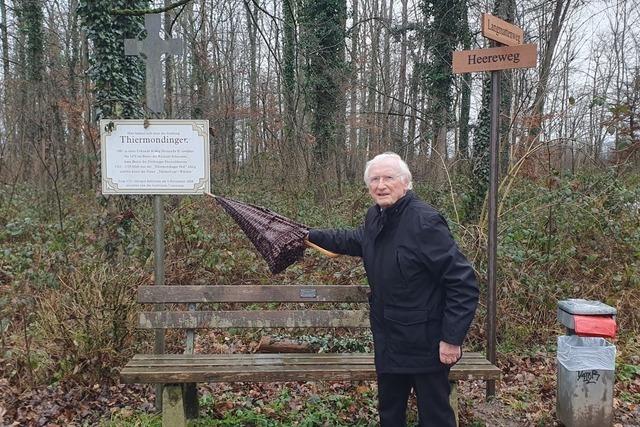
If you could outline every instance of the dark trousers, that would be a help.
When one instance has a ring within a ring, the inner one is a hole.
[[[377,378],[378,386],[378,396],[379,412],[381,427],[397,427],[406,426],[406,412],[409,395],[412,388],[416,391],[419,426],[424,427],[455,427],[455,416],[449,402],[450,388],[447,370],[439,372],[424,374],[378,374]]]

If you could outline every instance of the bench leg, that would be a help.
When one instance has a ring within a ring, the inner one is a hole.
[[[198,396],[197,383],[187,383],[183,385],[183,393],[185,412],[187,419],[194,419],[198,418],[199,414],[199,401]]]
[[[459,426],[459,413],[458,400],[457,381],[451,381],[450,384],[450,395],[449,399],[450,401],[450,405],[454,411],[456,426]]]
[[[154,385],[155,395],[155,405],[156,411],[162,412],[162,404],[163,384],[156,384]]]
[[[182,392],[182,386],[178,384],[166,384],[163,389],[162,400],[162,427],[186,427],[186,420]]]

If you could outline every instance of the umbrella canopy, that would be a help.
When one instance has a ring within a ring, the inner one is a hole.
[[[305,239],[310,228],[263,207],[241,202],[227,198],[208,194],[213,197],[224,210],[233,218],[266,261],[271,272],[275,274],[283,271],[290,265],[302,258],[306,246]]]

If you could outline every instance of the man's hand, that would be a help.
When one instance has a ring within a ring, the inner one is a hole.
[[[459,346],[450,344],[440,340],[439,347],[439,351],[440,361],[444,364],[448,365],[452,365],[456,363],[461,357],[461,347]]]

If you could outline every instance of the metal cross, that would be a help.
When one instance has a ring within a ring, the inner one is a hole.
[[[183,47],[181,39],[161,39],[159,35],[161,27],[161,14],[149,14],[145,16],[145,28],[147,32],[147,36],[144,40],[132,39],[124,39],[125,55],[139,55],[145,61],[146,69],[146,97],[148,109],[156,113],[162,113],[164,109],[163,93],[164,91],[163,82],[162,67],[160,61],[162,54],[174,54],[178,55],[182,54]]]

